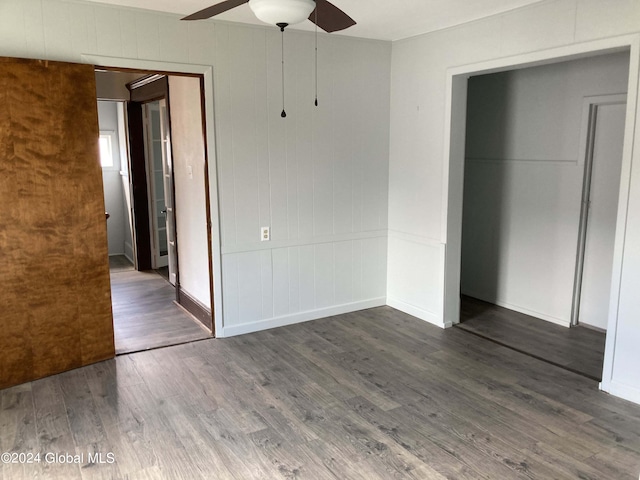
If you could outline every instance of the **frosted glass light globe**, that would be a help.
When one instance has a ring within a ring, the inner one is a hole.
[[[291,25],[299,23],[308,18],[315,8],[316,4],[314,0],[249,0],[249,6],[258,19],[266,23],[274,25],[282,24]]]

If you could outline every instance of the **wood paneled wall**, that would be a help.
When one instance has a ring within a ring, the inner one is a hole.
[[[114,351],[106,230],[101,172],[98,156],[98,127],[93,66],[44,61],[0,58],[0,218],[0,388],[39,378],[113,357]]]

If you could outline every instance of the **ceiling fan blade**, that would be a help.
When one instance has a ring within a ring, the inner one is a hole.
[[[316,10],[313,11],[309,17],[310,22],[316,23],[316,12],[317,14],[317,26],[328,32],[333,32],[345,29],[356,24],[354,20],[341,10],[327,0],[316,0]]]
[[[185,17],[180,20],[198,20],[207,19],[241,5],[248,2],[248,0],[227,0],[214,5],[213,5],[195,13]]]

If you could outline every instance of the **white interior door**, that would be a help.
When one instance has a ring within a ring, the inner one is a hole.
[[[579,323],[606,329],[610,296],[614,243],[621,169],[626,103],[596,105],[595,128],[593,139],[593,158],[588,213],[580,304],[578,319]]]
[[[168,266],[168,243],[166,223],[166,211],[164,177],[164,165],[163,126],[160,105],[163,100],[143,104],[143,115],[145,142],[145,149],[147,165],[147,173],[149,196],[149,207],[152,250],[152,267],[155,269]]]
[[[165,226],[167,239],[169,279],[170,283],[175,286],[177,279],[177,251],[175,225],[175,208],[173,194],[174,190],[173,181],[173,168],[171,142],[171,137],[169,127],[168,111],[165,100],[160,100],[160,111],[162,142],[163,176],[164,196]]]

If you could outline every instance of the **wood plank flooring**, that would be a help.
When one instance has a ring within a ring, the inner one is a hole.
[[[463,296],[461,300],[461,322],[457,327],[507,346],[596,380],[601,381],[606,333],[580,326],[567,328],[524,314],[469,297]]]
[[[134,265],[123,255],[110,255],[109,258],[109,265],[110,273],[115,273],[123,271],[130,271],[134,270]]]
[[[211,334],[195,319],[175,303],[175,289],[155,271],[143,272],[133,270],[127,271],[119,271],[111,273],[111,286],[116,353],[121,354],[209,338]]]
[[[85,455],[82,464],[2,464],[0,474],[3,479],[33,478],[178,479],[532,479],[637,479],[640,471],[640,407],[598,391],[596,382],[457,329],[442,330],[388,307],[383,307],[227,339],[214,339],[128,355],[0,392],[0,451],[23,453],[59,452]],[[114,453],[115,463],[87,462],[87,452]]]

